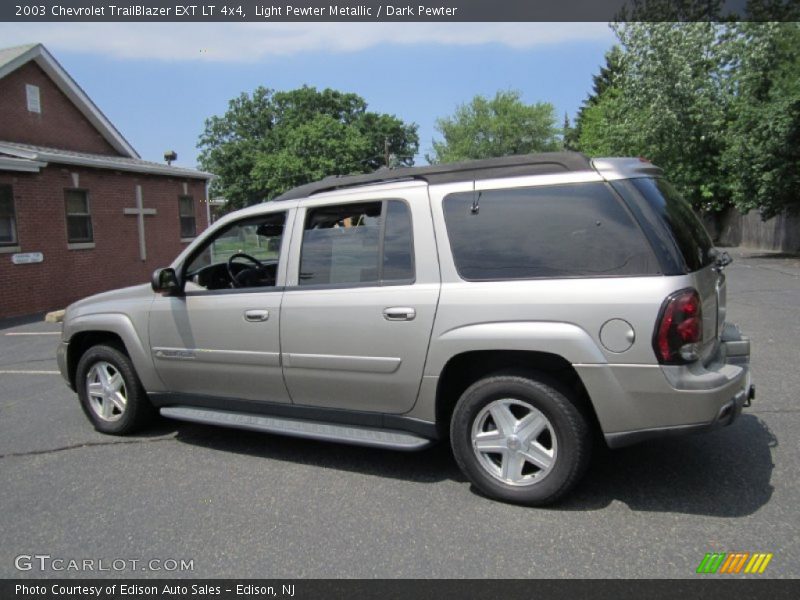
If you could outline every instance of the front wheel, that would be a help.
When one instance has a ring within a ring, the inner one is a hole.
[[[579,480],[588,465],[591,437],[587,422],[572,400],[571,393],[545,376],[523,376],[512,374],[500,374],[480,380],[468,388],[457,403],[451,422],[451,442],[455,458],[467,478],[486,495],[501,500],[528,505],[542,505],[554,502],[568,492]]]
[[[132,433],[146,425],[153,417],[155,412],[136,374],[130,358],[115,347],[104,345],[98,345],[90,348],[85,352],[78,363],[76,375],[76,386],[83,410],[96,429],[103,433],[121,435]]]

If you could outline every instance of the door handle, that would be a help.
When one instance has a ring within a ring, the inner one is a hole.
[[[416,315],[415,309],[410,307],[388,307],[383,310],[384,318],[389,321],[410,321],[414,319]]]
[[[244,319],[249,322],[260,322],[267,321],[269,317],[269,311],[265,309],[255,309],[251,310],[246,310],[244,313]]]

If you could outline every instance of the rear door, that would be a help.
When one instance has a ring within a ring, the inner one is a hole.
[[[404,186],[388,197],[376,197],[373,193],[339,194],[328,200],[310,200],[302,203],[295,220],[289,270],[281,311],[281,347],[284,378],[294,404],[384,413],[402,413],[411,410],[418,394],[439,295],[439,274],[426,185],[415,183]]]

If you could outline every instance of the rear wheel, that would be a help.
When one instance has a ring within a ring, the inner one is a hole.
[[[90,348],[85,352],[78,363],[76,375],[76,385],[83,410],[98,431],[109,434],[122,435],[131,433],[143,427],[151,421],[155,412],[135,372],[133,365],[128,356],[116,348],[105,345],[98,345]]]
[[[451,443],[456,460],[464,473],[477,488],[490,497],[527,505],[542,505],[556,501],[570,490],[584,473],[589,460],[591,437],[587,422],[572,400],[572,394],[558,383],[542,375],[499,374],[478,381],[464,392],[454,411],[451,423]]]

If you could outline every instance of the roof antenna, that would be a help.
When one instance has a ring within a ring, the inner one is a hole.
[[[474,197],[474,199],[470,210],[471,214],[473,214],[477,215],[480,209],[479,202],[483,191],[479,191]]]

